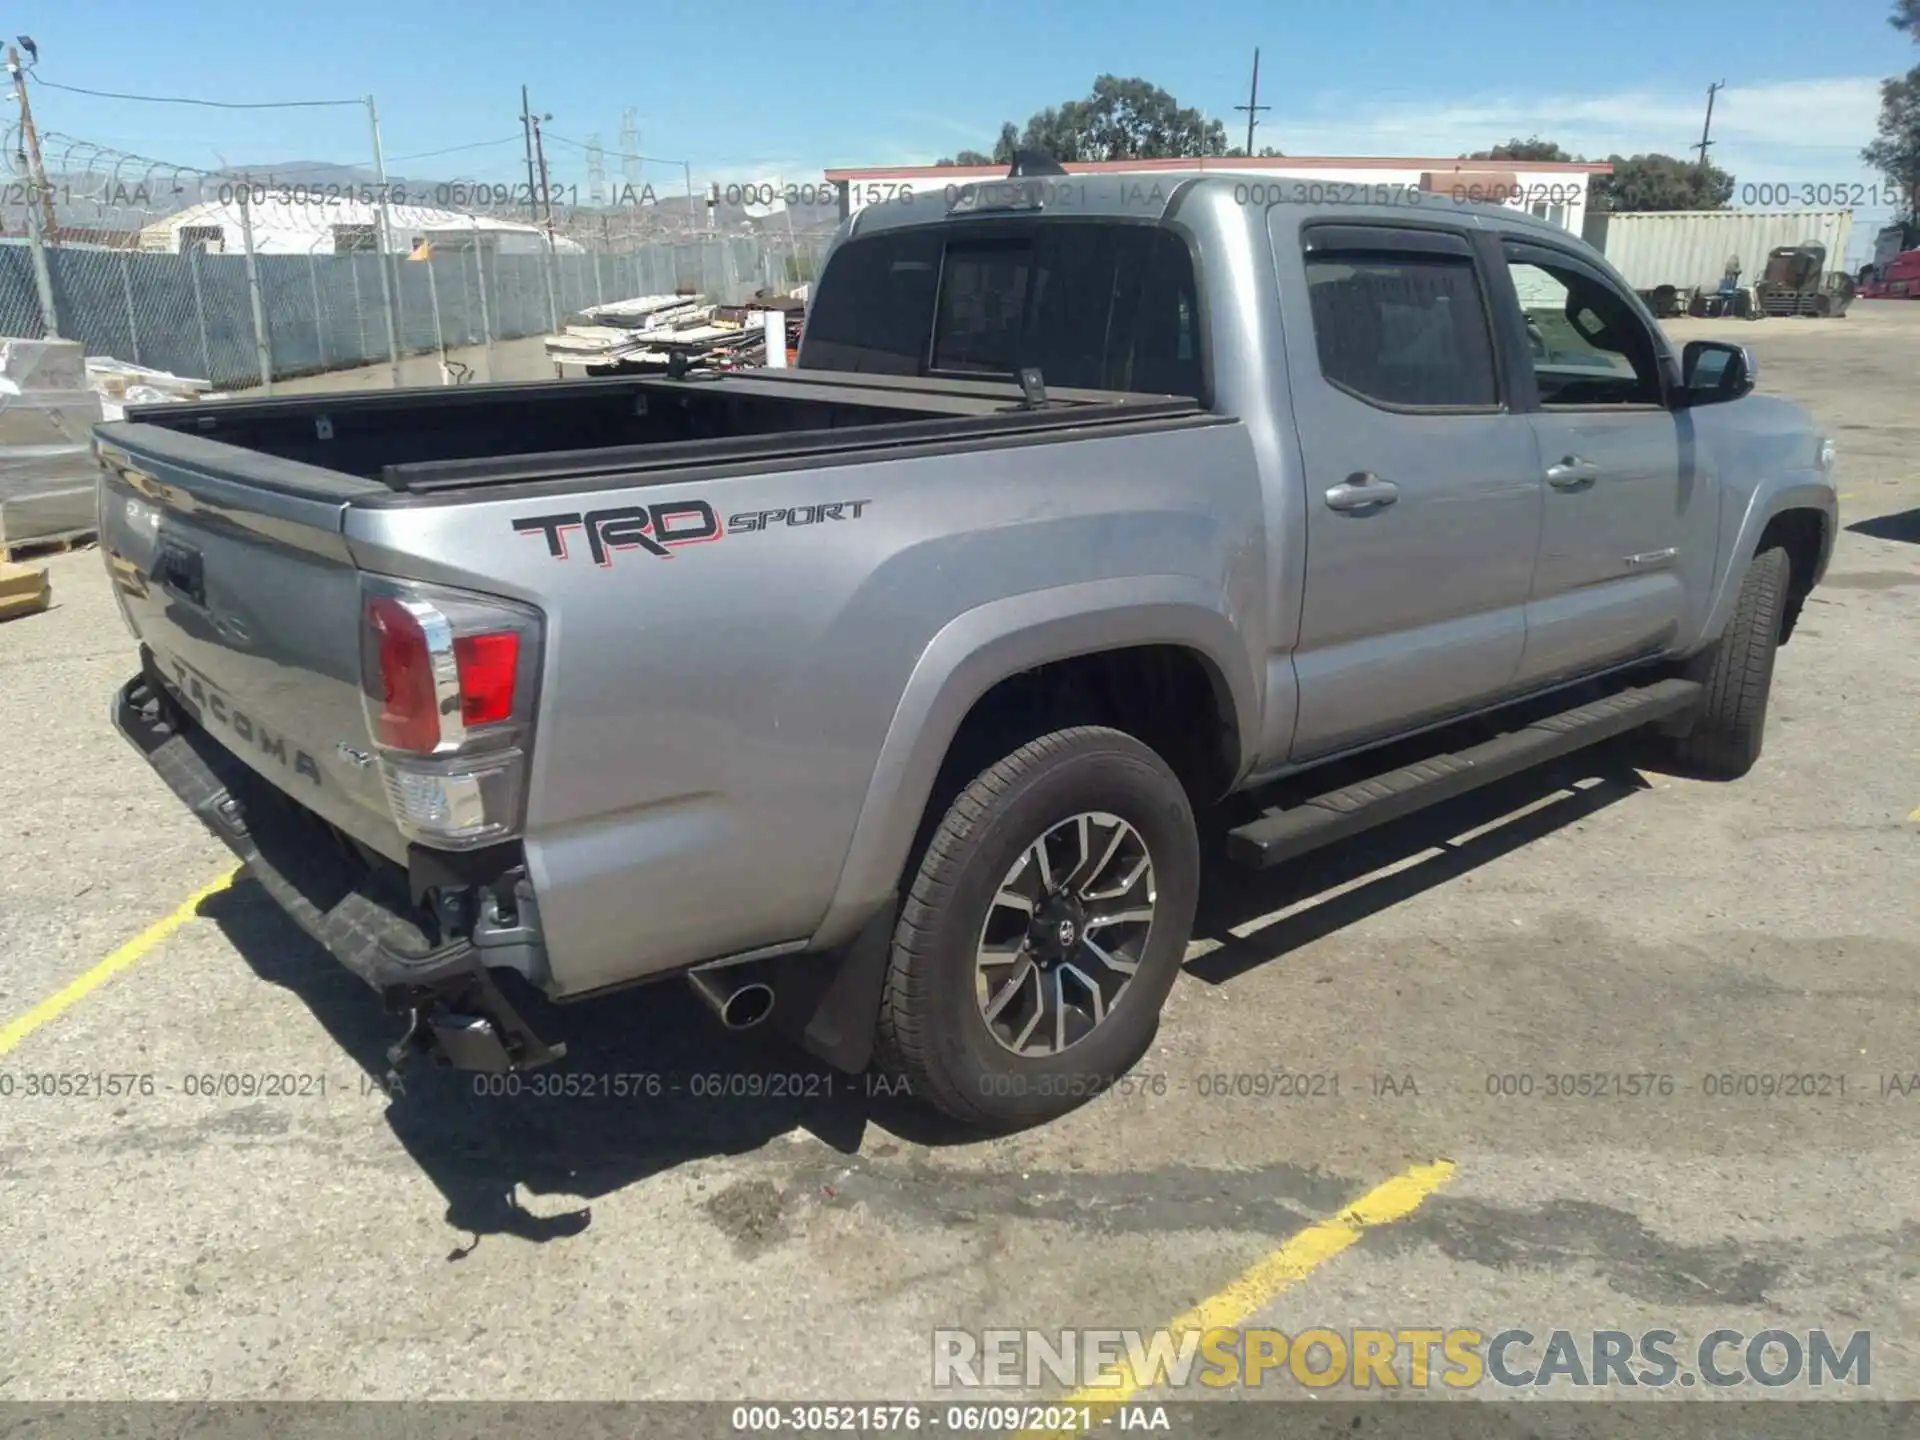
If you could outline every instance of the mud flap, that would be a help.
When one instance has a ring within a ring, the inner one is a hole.
[[[872,1063],[878,1008],[898,914],[897,897],[888,897],[848,945],[831,955],[801,955],[776,964],[774,1027],[813,1056],[843,1073],[860,1074]]]

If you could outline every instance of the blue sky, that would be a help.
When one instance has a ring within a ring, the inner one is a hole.
[[[1584,154],[1684,149],[1698,139],[1706,84],[1726,80],[1715,110],[1716,157],[1743,181],[1833,182],[1866,179],[1856,152],[1872,136],[1879,80],[1920,62],[1920,49],[1887,26],[1888,0],[1699,0],[1688,6],[1653,0],[1346,1],[1337,5],[1060,0],[876,3],[853,0],[731,0],[713,4],[498,0],[327,0],[323,3],[206,0],[161,7],[148,0],[39,0],[6,5],[6,34],[30,33],[41,47],[39,78],[82,87],[241,101],[377,96],[390,167],[415,176],[524,181],[517,114],[522,82],[550,120],[554,180],[585,185],[585,154],[567,144],[597,133],[617,150],[622,109],[636,107],[644,153],[691,164],[696,182],[781,175],[790,183],[816,180],[823,165],[923,163],[967,144],[988,149],[1000,121],[1082,93],[1099,71],[1142,75],[1241,133],[1252,48],[1263,48],[1261,142],[1295,154],[1453,154],[1535,132]],[[209,110],[98,99],[39,86],[33,99],[43,129],[189,166],[254,165],[299,158],[363,164],[370,156],[363,114],[355,110]],[[399,158],[497,139],[509,142],[416,160]],[[678,185],[678,163],[645,174]]]

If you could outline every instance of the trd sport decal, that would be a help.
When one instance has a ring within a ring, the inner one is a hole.
[[[846,519],[860,519],[864,508],[870,504],[871,500],[852,500],[739,513],[728,517],[728,528],[734,533],[747,533],[772,529],[781,524],[788,528]]]
[[[721,539],[725,533],[712,507],[704,501],[665,502],[649,507],[635,506],[553,514],[513,520],[514,531],[523,534],[539,533],[545,536],[550,556],[563,561],[569,559],[567,531],[584,528],[591,558],[601,567],[611,567],[613,551],[639,549],[659,558],[672,558],[672,547]]]
[[[729,516],[724,526],[708,502],[694,500],[551,514],[515,519],[510,523],[518,534],[544,536],[550,557],[563,561],[569,560],[568,533],[583,530],[589,552],[596,566],[611,567],[616,550],[641,550],[656,558],[673,558],[673,551],[682,546],[720,540],[729,536],[860,518],[871,500],[841,501],[741,513]]]

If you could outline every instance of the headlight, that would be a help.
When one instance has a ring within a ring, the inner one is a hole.
[[[1832,438],[1822,437],[1818,450],[1817,463],[1820,470],[1824,473],[1831,473],[1835,463],[1836,455],[1836,448]]]

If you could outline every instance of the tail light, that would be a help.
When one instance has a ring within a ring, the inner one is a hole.
[[[518,833],[524,814],[527,751],[531,743],[540,656],[540,612],[515,602],[407,582],[367,577],[363,582],[362,685],[369,730],[396,823],[411,840],[459,850],[493,843]]]

